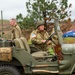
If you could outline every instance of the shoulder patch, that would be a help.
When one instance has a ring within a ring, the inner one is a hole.
[[[36,36],[35,34],[31,34],[32,39],[33,37],[37,37]]]

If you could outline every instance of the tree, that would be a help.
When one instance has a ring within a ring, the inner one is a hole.
[[[23,24],[24,28],[28,29],[29,28],[35,28],[35,23],[34,25],[35,22],[32,16],[28,17],[30,16],[26,16],[23,20]]]
[[[23,17],[21,13],[20,14],[16,16],[17,23],[19,24],[22,29],[23,25]]]
[[[26,2],[26,4],[28,15],[27,16],[23,18],[22,14],[17,15],[16,18],[22,29],[23,28],[35,27],[35,22],[38,20],[43,20],[44,18],[45,22],[46,24],[46,20],[50,20],[54,18],[55,17],[60,18],[58,19],[62,20],[66,18],[70,18],[71,15],[71,11],[68,9],[73,5],[71,4],[68,5],[68,0],[28,0],[30,1]]]
[[[16,16],[17,23],[18,23],[23,30],[23,28],[26,29],[33,27],[35,28],[35,23],[34,25],[35,22],[33,16],[27,16],[23,18],[22,14],[20,12],[20,14]]]
[[[41,19],[40,20],[46,17],[53,19],[51,18],[56,17],[60,19],[61,20],[67,17],[70,17],[71,13],[70,15],[71,11],[69,11],[69,7],[70,9],[71,5],[72,4],[68,5],[68,0],[28,0],[30,1],[26,2],[27,11],[29,16],[34,15],[35,20]]]

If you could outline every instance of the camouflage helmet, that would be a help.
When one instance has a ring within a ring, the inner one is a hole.
[[[37,20],[36,27],[38,28],[40,26],[45,24],[44,21],[39,20],[38,22]]]

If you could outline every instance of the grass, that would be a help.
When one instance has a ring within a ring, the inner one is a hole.
[[[4,22],[9,22],[9,20],[3,20],[3,23]],[[0,22],[2,22],[2,20],[0,20]]]
[[[75,37],[66,37],[65,39],[64,37],[64,42],[67,43],[75,43]]]

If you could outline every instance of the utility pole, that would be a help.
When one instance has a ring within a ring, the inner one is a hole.
[[[1,9],[1,20],[2,30],[1,37],[3,37],[3,13]]]

